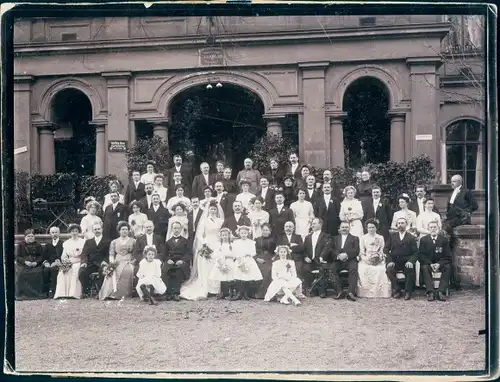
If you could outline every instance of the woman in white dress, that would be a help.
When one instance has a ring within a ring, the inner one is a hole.
[[[156,175],[154,168],[154,162],[148,162],[148,163],[146,167],[146,173],[142,174],[140,180],[143,184],[152,183],[154,184],[154,179]]]
[[[245,226],[237,226],[236,234],[239,238],[233,243],[233,249],[235,256],[234,281],[236,281],[239,293],[231,299],[234,300],[238,300],[243,298],[248,301],[250,291],[252,288],[252,283],[263,279],[262,275],[255,259],[256,251],[255,241],[248,238],[251,231],[251,227]]]
[[[398,199],[400,210],[394,213],[391,228],[393,232],[397,231],[397,221],[401,218],[405,218],[407,222],[407,232],[417,236],[417,232],[416,227],[417,216],[415,212],[408,209],[408,207],[410,200],[408,194],[403,193]]]
[[[240,181],[241,193],[239,193],[236,197],[235,201],[240,201],[243,205],[243,206],[247,213],[251,212],[252,208],[251,207],[251,200],[256,196],[250,192],[249,193],[250,183],[248,180],[244,179]]]
[[[303,240],[309,234],[311,223],[314,218],[314,211],[312,203],[306,200],[305,199],[306,195],[306,191],[303,189],[299,189],[297,194],[298,200],[290,204],[290,208],[294,214],[296,226],[295,230],[296,234],[301,235]]]
[[[61,258],[62,264],[68,264],[68,267],[61,267],[57,277],[57,282],[54,299],[61,298],[71,298],[80,299],[82,294],[82,286],[79,280],[79,273],[81,262],[81,254],[85,241],[86,240],[80,237],[81,229],[77,224],[70,224],[68,228],[71,237],[63,243],[63,252]]]
[[[416,221],[416,228],[420,238],[425,235],[427,235],[431,233],[428,228],[428,224],[432,221],[436,221],[441,232],[442,226],[441,218],[439,214],[433,211],[434,205],[434,200],[431,198],[427,198],[424,205],[424,210],[421,214],[417,216]]]
[[[364,215],[362,205],[359,200],[354,198],[356,193],[356,189],[352,186],[348,186],[344,189],[345,197],[341,203],[339,217],[342,222],[348,222],[350,225],[350,229],[349,233],[360,238],[364,234],[363,225],[361,220]]]
[[[264,202],[262,197],[258,196],[253,198],[250,203],[254,206],[252,211],[248,215],[251,222],[252,228],[252,237],[254,240],[261,236],[262,236],[262,225],[269,222],[269,213],[262,209]]]
[[[86,240],[94,238],[94,234],[92,228],[95,223],[103,224],[101,218],[96,214],[100,209],[100,204],[95,201],[90,201],[86,206],[87,214],[83,217],[81,221],[80,226],[84,239]]]
[[[365,225],[368,233],[364,235],[360,238],[360,260],[358,264],[358,296],[368,298],[387,298],[391,297],[391,284],[387,277],[386,272],[385,256],[383,251],[385,243],[383,236],[376,233],[378,226],[377,220],[372,219],[368,219]]]
[[[163,174],[156,174],[154,177],[154,192],[158,193],[160,196],[160,200],[164,207],[168,206],[167,205],[167,193],[168,189],[163,185],[164,179],[164,178]]]
[[[217,200],[212,196],[213,192],[212,188],[209,186],[205,186],[203,189],[204,198],[200,200],[200,208],[204,209],[203,210],[207,209],[208,206],[211,202]]]
[[[279,259],[273,262],[272,269],[272,281],[268,288],[263,301],[270,301],[276,294],[284,294],[283,298],[280,301],[280,303],[287,305],[292,301],[295,306],[302,304],[294,294],[300,294],[302,289],[302,282],[297,276],[295,262],[288,257],[290,257],[291,249],[286,246],[278,246],[276,249]]]
[[[222,228],[219,232],[220,240],[220,244],[214,251],[214,257],[216,265],[212,269],[208,279],[221,283],[221,287],[217,299],[232,298],[232,285],[234,278],[235,255],[233,251],[232,234],[230,228]]]
[[[209,294],[218,294],[220,290],[220,282],[216,281],[210,281],[209,276],[215,264],[213,253],[208,258],[200,255],[199,250],[205,245],[213,251],[220,245],[219,232],[224,221],[223,217],[224,215],[222,208],[216,201],[212,201],[208,207],[204,210],[199,222],[193,245],[193,265],[190,278],[181,288],[180,297],[187,300],[197,300],[206,299]]]
[[[148,219],[147,215],[141,212],[142,206],[141,202],[134,201],[130,204],[130,208],[132,212],[128,218],[128,222],[130,226],[133,237],[137,238],[143,234],[144,234],[144,224]]]
[[[106,208],[106,207],[113,204],[111,200],[111,194],[118,191],[119,195],[119,203],[124,203],[124,196],[125,195],[119,193],[119,191],[120,185],[119,181],[115,180],[113,180],[109,182],[110,193],[106,194],[104,198],[103,207],[102,205],[103,212]]]
[[[191,203],[190,199],[185,196],[184,195],[184,186],[180,184],[176,186],[175,187],[176,196],[173,197],[168,200],[166,208],[168,209],[170,214],[174,216],[173,206],[177,205],[179,203],[183,203],[186,207],[187,211],[189,211],[191,207]]]
[[[139,264],[139,269],[137,273],[138,281],[136,288],[136,290],[141,300],[145,301],[149,300],[151,305],[158,305],[153,295],[156,294],[160,295],[166,293],[166,286],[161,277],[162,273],[161,267],[162,265],[161,261],[157,257],[157,249],[153,246],[146,246],[143,251],[144,257]]]
[[[172,225],[176,222],[180,223],[182,228],[181,235],[187,239],[189,238],[189,234],[188,230],[189,226],[187,215],[187,210],[186,206],[182,203],[178,203],[172,207],[174,214],[168,221],[168,228],[166,236],[166,242],[173,236],[173,232]]]

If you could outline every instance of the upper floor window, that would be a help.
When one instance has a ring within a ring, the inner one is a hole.
[[[443,47],[446,52],[475,52],[484,48],[484,17],[479,15],[449,15],[445,17],[445,21],[449,21],[451,25],[451,31],[443,41]]]

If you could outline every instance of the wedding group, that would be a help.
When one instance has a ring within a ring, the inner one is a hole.
[[[470,215],[479,208],[473,194],[462,186],[462,178],[456,174],[451,180],[453,191],[443,218],[423,185],[415,185],[414,198],[403,192],[398,198],[399,210],[394,211],[368,170],[361,171],[357,183],[340,190],[330,170],[325,170],[319,180],[311,172],[311,166],[300,164],[297,153],[291,153],[286,167],[281,169],[277,160],[270,160],[269,169],[256,170],[250,158],[245,159],[243,168],[233,180],[233,170],[217,162],[216,173],[211,173],[207,162],[200,165],[201,174],[194,176],[179,154],[173,157],[174,166],[164,174],[155,173],[154,163],[148,163],[145,174],[135,169],[123,195],[118,182],[110,182],[110,191],[101,203],[92,197],[86,198],[85,215],[79,223],[68,225],[69,240],[62,242],[59,227],[50,227],[51,241],[43,246],[37,242],[32,229],[27,230],[16,251],[16,299],[59,298],[85,298],[95,294],[101,300],[130,298],[136,295],[153,305],[159,301],[199,300],[210,298],[237,300],[254,298],[297,305],[305,298],[315,295],[325,299],[331,287],[334,299],[346,298],[354,302],[359,298],[403,298],[409,301],[416,286],[425,287],[428,301],[445,300],[450,282],[458,288],[460,283],[453,261],[453,227],[470,223]],[[433,281],[440,274],[437,291]]]

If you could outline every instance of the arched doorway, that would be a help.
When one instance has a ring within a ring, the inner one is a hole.
[[[263,118],[264,110],[263,102],[258,95],[244,88],[224,83],[194,86],[178,94],[171,103],[171,111],[172,122],[169,132],[169,142],[172,153],[183,153],[196,168],[204,161],[208,162],[214,170],[216,160],[220,160],[235,170],[241,168],[244,160],[255,144],[266,132],[266,124]]]
[[[51,104],[51,122],[55,124],[57,128],[55,132],[55,166],[56,172],[75,173],[82,175],[93,175],[95,170],[96,150],[95,128],[88,122],[92,120],[92,106],[87,96],[79,90],[73,88],[69,88],[59,91],[54,97]]]
[[[359,168],[368,163],[382,163],[390,160],[390,121],[387,115],[389,104],[389,92],[385,85],[379,80],[373,77],[363,77],[350,84],[344,93],[343,104],[343,111],[348,113],[343,123],[344,145],[346,165],[353,168]]]

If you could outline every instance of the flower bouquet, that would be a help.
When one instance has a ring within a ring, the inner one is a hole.
[[[198,255],[205,258],[205,259],[209,260],[211,259],[211,255],[213,252],[213,251],[207,244],[203,244],[199,251],[198,250]]]
[[[238,267],[242,272],[247,272],[248,270],[248,266],[247,268],[246,262],[244,258],[241,258],[239,262]]]
[[[374,266],[378,265],[384,260],[382,256],[381,257],[378,253],[374,253],[370,255],[369,255],[366,260],[367,264]]]
[[[118,264],[115,262],[111,262],[103,266],[102,271],[105,278],[110,277],[112,278],[113,289],[113,293],[117,291],[117,281],[116,274],[115,270],[116,270]]]
[[[64,273],[66,273],[72,269],[72,265],[71,261],[67,258],[62,260],[59,266],[59,269]]]
[[[219,259],[217,263],[218,263],[218,267],[222,273],[227,273],[229,272],[229,268],[223,259]]]

